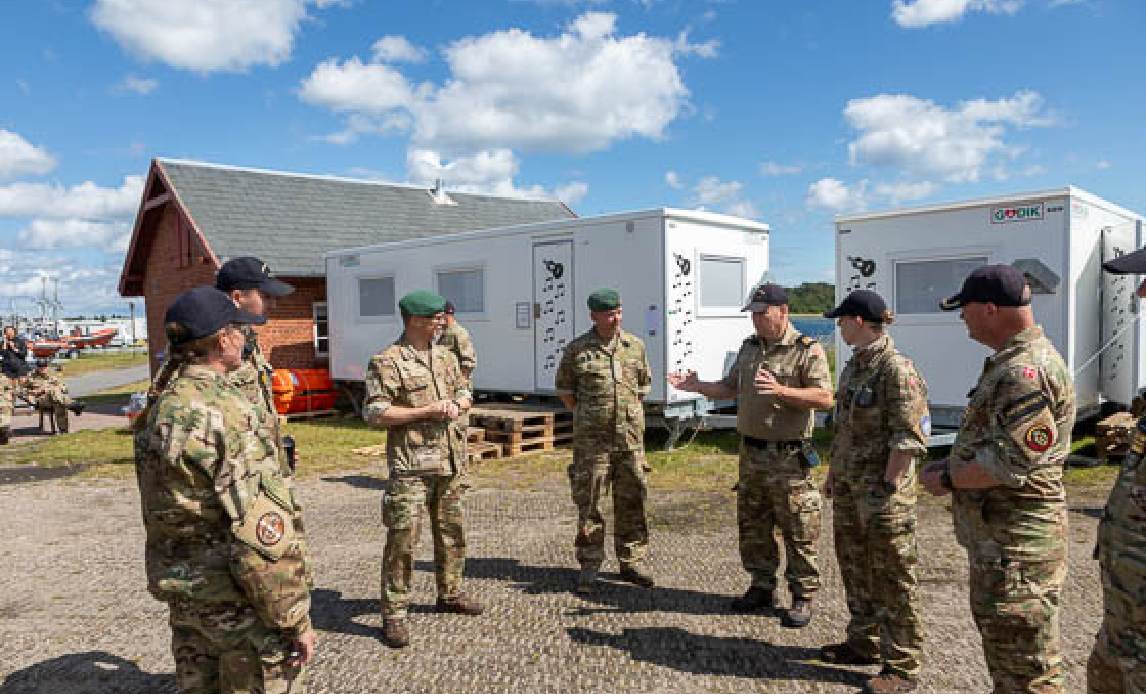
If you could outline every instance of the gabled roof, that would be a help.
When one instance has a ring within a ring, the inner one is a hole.
[[[143,271],[162,206],[176,204],[218,262],[237,256],[254,255],[266,262],[278,276],[324,276],[324,253],[338,249],[441,234],[577,217],[563,202],[536,200],[448,192],[448,204],[436,201],[432,191],[425,188],[335,177],[270,171],[172,159],[155,159],[152,163],[120,282],[120,293],[125,296],[141,296]]]

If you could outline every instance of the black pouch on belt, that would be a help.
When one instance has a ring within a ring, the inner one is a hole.
[[[800,446],[799,455],[802,466],[808,469],[818,467],[822,462],[811,440],[805,440]]]

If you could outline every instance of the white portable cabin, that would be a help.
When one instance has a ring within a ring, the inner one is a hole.
[[[1137,319],[1136,278],[1102,272],[1101,263],[1143,245],[1142,217],[1076,187],[842,217],[836,219],[836,301],[855,288],[875,289],[897,315],[890,331],[898,348],[914,361],[928,385],[934,424],[956,426],[990,349],[970,339],[958,311],[942,312],[937,302],[957,292],[967,274],[979,265],[1007,263],[1024,270],[1031,285],[1034,314],[1073,372],[1080,419],[1095,413],[1104,401],[1128,406],[1146,380],[1146,356],[1143,352],[1143,326]],[[850,352],[837,334],[837,378]]]
[[[456,319],[471,333],[479,358],[474,377],[476,391],[552,396],[556,371],[565,345],[592,326],[585,300],[592,291],[605,287],[619,290],[624,304],[623,328],[644,340],[654,379],[647,403],[666,418],[686,419],[704,414],[710,407],[705,398],[668,387],[665,376],[671,370],[696,369],[702,379],[720,379],[744,337],[752,332],[751,320],[741,309],[749,290],[760,281],[768,267],[768,225],[736,217],[697,211],[658,209],[434,236],[333,252],[326,254],[330,365],[334,380],[362,381],[370,357],[397,339],[403,327],[396,300],[414,289],[432,289],[456,305]]]

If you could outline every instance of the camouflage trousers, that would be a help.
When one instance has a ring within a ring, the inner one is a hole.
[[[617,559],[622,566],[639,564],[647,555],[649,534],[646,510],[648,468],[643,452],[639,450],[600,453],[574,450],[573,462],[568,468],[572,497],[578,512],[577,530],[574,542],[576,559],[582,567],[598,567],[603,563],[606,526],[601,507],[602,499],[612,487],[614,519],[614,547]]]
[[[751,575],[752,585],[768,591],[775,591],[780,558],[775,534],[778,527],[783,537],[787,565],[785,574],[792,596],[797,599],[808,599],[821,587],[817,564],[817,547],[821,532],[821,496],[797,451],[767,450],[746,446],[742,441],[740,453],[737,508],[740,553],[743,566]]]
[[[420,540],[423,506],[428,510],[433,540],[437,590],[439,599],[451,599],[459,594],[464,570],[466,546],[462,500],[465,487],[460,476],[407,476],[389,478],[382,504],[383,523],[388,528],[381,572],[381,594],[382,612],[385,617],[404,617],[407,611],[413,566],[413,554]]]
[[[177,686],[182,694],[300,694],[306,691],[304,670],[286,664],[291,645],[282,632],[265,627],[250,605],[239,603],[205,603],[189,601],[178,601],[169,603]]]
[[[884,487],[882,470],[864,475],[836,474],[833,485],[833,518],[836,555],[844,585],[850,618],[847,628],[847,643],[858,653],[881,660],[890,672],[915,681],[920,675],[923,632],[918,603],[916,524],[916,496],[914,467],[892,493]]]
[[[1146,557],[1116,552],[1100,528],[1100,562],[1102,569],[1104,604],[1104,616],[1093,651],[1088,662],[1088,693],[1093,694],[1146,694],[1146,566]]]
[[[979,553],[969,550],[970,570],[970,601],[973,617],[980,632],[985,656],[996,694],[1032,693],[1049,694],[1063,692],[1063,665],[1059,621],[1061,593],[1067,570],[1066,558],[1047,561],[1034,561],[1000,557],[997,551]]]

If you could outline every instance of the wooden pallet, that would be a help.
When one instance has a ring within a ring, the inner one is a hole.
[[[476,443],[469,443],[467,446],[467,459],[470,464],[475,464],[487,459],[496,459],[502,457],[502,447],[500,444],[488,442],[480,442]]]
[[[1098,458],[1104,462],[1110,459],[1123,457],[1127,451],[1136,427],[1136,420],[1133,414],[1126,412],[1117,412],[1099,421],[1096,426],[1095,448]]]
[[[532,407],[525,405],[499,403],[479,406],[470,410],[470,422],[485,429],[485,440],[501,444],[505,456],[515,456],[524,452],[550,450],[557,445],[572,441],[572,413],[565,410]]]

